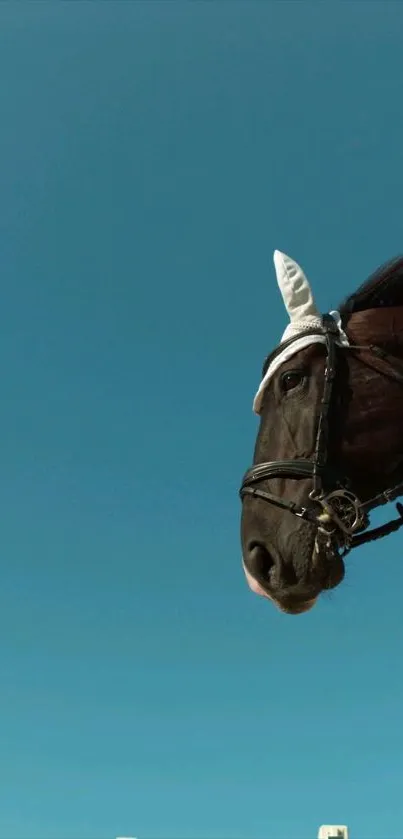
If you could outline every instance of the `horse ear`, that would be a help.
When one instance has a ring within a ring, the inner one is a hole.
[[[289,257],[276,249],[274,252],[274,262],[278,285],[281,292],[286,309],[290,318],[291,323],[297,323],[308,317],[320,317],[320,314],[314,302],[312,292],[308,281],[303,271],[299,265]]]

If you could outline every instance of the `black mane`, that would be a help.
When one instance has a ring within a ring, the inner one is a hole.
[[[339,309],[341,315],[347,315],[373,308],[403,306],[403,257],[396,257],[376,270],[358,289],[357,291],[344,300]]]

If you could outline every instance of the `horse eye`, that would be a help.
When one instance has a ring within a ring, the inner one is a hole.
[[[291,371],[284,373],[281,377],[281,385],[284,392],[288,392],[296,388],[300,384],[304,377],[303,373],[298,371]]]

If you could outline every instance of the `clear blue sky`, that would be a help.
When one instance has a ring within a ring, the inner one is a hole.
[[[403,817],[403,539],[397,535],[349,559],[346,582],[311,613],[294,619],[279,613],[248,591],[240,567],[238,484],[251,459],[256,427],[251,405],[264,353],[276,343],[286,324],[272,269],[272,249],[283,249],[305,266],[323,309],[334,306],[384,260],[403,250],[403,3],[138,2],[2,3],[0,7],[0,207],[2,286],[0,314],[1,391],[0,712],[0,839],[105,839],[128,833],[143,839],[314,839],[321,822],[347,822],[355,839],[399,839]]]

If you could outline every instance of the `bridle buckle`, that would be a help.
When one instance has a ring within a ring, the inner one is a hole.
[[[361,501],[351,492],[346,489],[339,489],[333,491],[322,497],[317,497],[316,500],[331,519],[336,526],[346,537],[351,538],[357,531],[361,530],[366,526],[367,518],[362,509]]]

